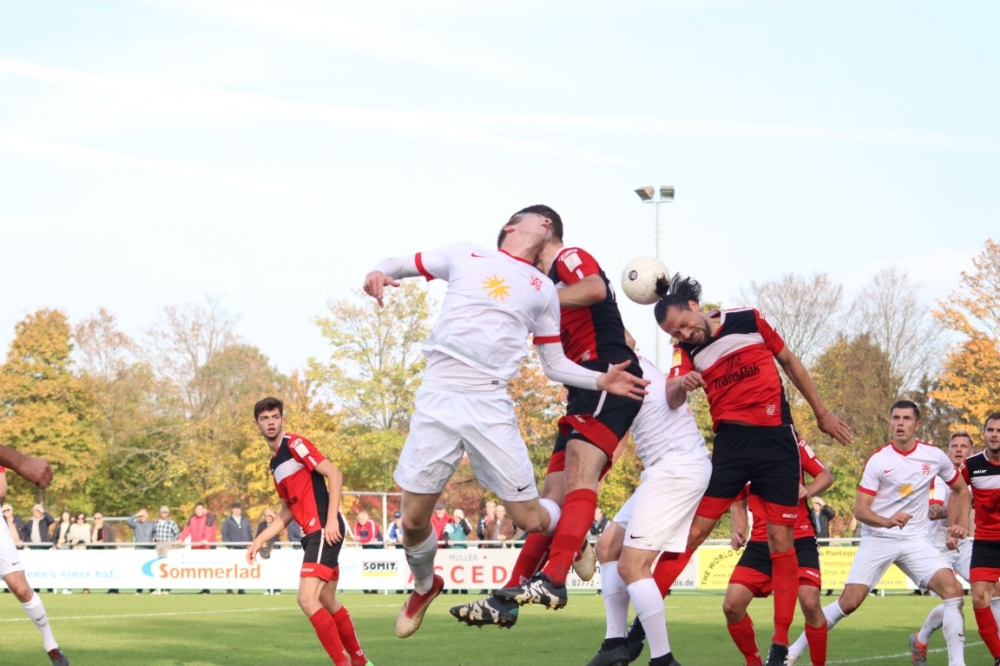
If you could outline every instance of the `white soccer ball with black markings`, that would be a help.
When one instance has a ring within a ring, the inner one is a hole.
[[[642,256],[631,260],[622,271],[621,282],[622,290],[629,299],[636,303],[643,305],[648,305],[656,302],[659,298],[656,293],[656,283],[658,278],[667,278],[667,268],[658,258],[647,256]]]

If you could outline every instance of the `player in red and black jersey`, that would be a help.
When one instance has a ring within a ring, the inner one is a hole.
[[[614,453],[641,407],[641,402],[600,391],[568,387],[567,414],[559,420],[559,432],[549,464],[542,495],[562,504],[562,514],[554,535],[533,534],[528,537],[506,587],[496,593],[496,598],[512,604],[540,603],[552,608],[561,608],[566,602],[565,580],[591,525],[597,504],[597,490],[600,480],[610,468]],[[637,357],[628,344],[613,288],[597,261],[583,249],[564,246],[562,221],[558,214],[548,206],[532,206],[520,212],[540,214],[551,221],[551,238],[540,255],[538,264],[557,286],[560,304],[561,341],[566,357],[585,368],[605,372],[611,365],[629,361],[628,373],[642,377]],[[547,560],[540,572],[534,573],[547,554]]]
[[[796,436],[785,400],[781,378],[774,365],[775,359],[809,404],[821,430],[846,445],[854,441],[848,426],[825,407],[805,367],[756,309],[701,312],[701,286],[696,280],[675,275],[671,281],[661,280],[657,287],[662,299],[654,307],[654,316],[662,329],[677,340],[667,391],[669,405],[675,408],[685,402],[690,391],[703,388],[709,401],[715,433],[712,477],[692,526],[686,553],[678,558],[661,557],[656,578],[662,589],[668,589],[694,551],[702,543],[748,481],[751,494],[758,497],[768,525],[768,546],[773,567],[775,629],[767,666],[783,664],[787,655],[788,631],[794,612],[798,579],[793,530],[798,515],[800,467]]]
[[[297,601],[311,622],[321,643],[336,666],[370,666],[359,643],[350,615],[345,607],[336,597],[336,588],[339,577],[339,555],[346,526],[339,510],[343,477],[339,469],[302,436],[284,432],[283,402],[276,398],[268,397],[255,404],[254,411],[255,423],[272,451],[270,468],[281,503],[281,508],[272,523],[256,537],[247,552],[247,561],[253,565],[257,553],[269,540],[277,536],[293,518],[301,526],[303,533],[302,543],[304,555]]]
[[[767,546],[767,527],[760,498],[749,494],[749,485],[744,487],[731,509],[733,532],[731,544],[734,549],[746,547],[730,578],[723,605],[729,633],[746,660],[747,666],[761,666],[761,660],[755,637],[752,621],[746,611],[753,597],[765,598],[772,593],[772,565]],[[812,665],[825,664],[827,624],[820,600],[821,577],[818,548],[814,526],[806,504],[807,498],[820,495],[833,484],[833,476],[801,438],[798,443],[801,466],[799,492],[799,516],[794,528],[795,546],[798,569],[798,597],[806,622],[806,630]],[[748,504],[754,519],[748,542],[746,536]],[[806,486],[803,473],[811,475],[812,481]]]
[[[970,578],[973,607],[979,633],[994,659],[994,666],[1000,666],[1000,631],[991,603],[1000,573],[1000,412],[994,412],[987,418],[983,430],[985,450],[966,459],[961,471],[966,483],[971,487],[973,508],[975,515],[975,532],[971,557]]]

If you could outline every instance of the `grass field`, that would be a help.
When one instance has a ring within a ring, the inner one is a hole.
[[[302,665],[330,663],[291,593],[278,596],[175,593],[171,596],[79,594],[43,596],[56,636],[75,666],[111,666],[121,664],[152,666],[217,666]],[[568,608],[555,612],[526,607],[516,627],[510,631],[468,628],[448,615],[449,606],[472,599],[476,595],[448,595],[437,598],[417,635],[402,641],[393,636],[393,623],[403,596],[348,593],[341,596],[353,615],[363,645],[375,666],[522,666],[527,665],[584,666],[598,648],[604,633],[602,598],[595,595],[572,595]],[[906,596],[871,597],[855,615],[841,622],[831,635],[828,664],[876,664],[886,666],[910,664],[906,637],[918,628],[937,599]],[[674,594],[665,601],[673,651],[684,666],[733,666],[744,663],[725,630],[721,609],[722,595]],[[25,666],[47,664],[39,634],[10,594],[0,595],[0,665]],[[976,632],[968,599],[965,608],[967,632],[966,662],[970,665],[993,663]],[[762,649],[766,651],[771,624],[771,602],[755,601],[751,608]],[[948,663],[940,631],[932,639],[929,665]],[[644,664],[649,660],[646,652],[636,664]]]

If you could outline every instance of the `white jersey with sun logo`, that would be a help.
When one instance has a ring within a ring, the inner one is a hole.
[[[877,450],[867,461],[858,490],[874,497],[871,510],[886,519],[900,512],[906,512],[913,516],[903,528],[878,528],[862,525],[862,537],[869,534],[878,537],[927,539],[928,521],[928,506],[931,484],[935,477],[949,485],[957,479],[958,474],[947,455],[937,447],[918,440],[915,448],[907,453],[901,452],[890,443]]]
[[[428,252],[418,253],[415,258],[418,270],[429,280],[437,278],[449,282],[441,313],[430,336],[424,345],[424,351],[433,361],[433,352],[441,352],[491,377],[505,381],[518,375],[521,361],[528,355],[528,339],[533,336],[535,344],[560,342],[560,313],[557,293],[554,284],[530,263],[501,251],[489,250],[473,244],[461,243]],[[424,380],[434,378],[430,363]]]

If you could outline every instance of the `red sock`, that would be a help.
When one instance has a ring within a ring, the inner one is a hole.
[[[337,612],[332,614],[333,619],[337,626],[338,633],[344,648],[350,656],[352,662],[359,662],[363,664],[367,661],[365,657],[364,652],[360,645],[353,622],[346,606],[342,606]]]
[[[827,647],[828,627],[826,622],[820,627],[813,627],[807,624],[805,626],[805,634],[808,642],[808,646],[811,662],[813,666],[824,666],[827,655]]]
[[[756,642],[754,629],[752,621],[749,615],[745,615],[743,619],[736,623],[731,624],[727,624],[727,628],[735,644],[746,660],[746,666],[762,666],[762,661],[759,649]]]
[[[542,571],[555,585],[564,585],[573,561],[594,519],[593,517],[597,506],[597,493],[589,489],[577,489],[566,494],[559,523],[553,538],[547,562]]]
[[[344,650],[334,619],[326,609],[321,607],[309,618],[321,643],[334,663],[338,666],[350,666],[350,662]]]
[[[974,612],[979,633],[994,659],[1000,658],[1000,636],[998,636],[998,626],[990,605],[982,608],[974,608]]]
[[[797,557],[793,547],[780,552],[772,552],[770,556],[772,563],[772,577],[774,601],[774,632],[771,642],[787,646],[789,629],[793,619],[797,599],[798,579],[798,566]]]
[[[543,561],[552,543],[553,536],[539,533],[532,533],[527,536],[519,553],[510,577],[505,587],[512,587],[517,586],[534,575]]]
[[[690,560],[696,549],[687,548],[682,554],[666,552],[662,553],[653,570],[653,577],[659,589],[661,596],[665,597],[673,584],[679,576]]]

